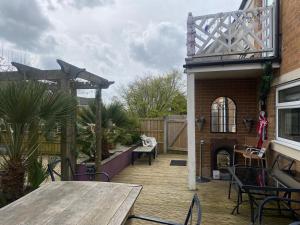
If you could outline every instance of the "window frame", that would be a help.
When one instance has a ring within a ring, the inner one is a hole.
[[[216,98],[211,102],[210,107],[210,133],[215,134],[236,134],[237,132],[237,105],[235,101],[230,97],[224,96],[220,96]],[[234,120],[235,130],[234,132],[226,132],[216,131],[212,131],[212,106],[217,99],[222,98],[220,97],[224,97],[230,99],[233,103],[235,107],[235,116]]]
[[[279,109],[287,109],[300,108],[300,100],[296,101],[283,103],[279,103],[279,92],[286,89],[298,86],[300,86],[300,81],[296,81],[298,82],[295,82],[283,85],[277,88],[276,89],[276,106],[275,104],[276,112],[276,140],[280,141],[280,142],[288,144],[293,145],[297,148],[296,149],[300,150],[300,142],[295,141],[280,137],[279,136]]]

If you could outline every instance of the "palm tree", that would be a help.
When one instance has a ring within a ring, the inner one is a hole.
[[[40,82],[31,82],[21,81],[6,84],[0,88],[0,120],[1,130],[0,134],[1,142],[5,144],[6,149],[6,153],[2,155],[2,166],[7,173],[2,177],[2,186],[4,195],[9,201],[17,199],[23,195],[25,178],[25,174],[31,165],[36,165],[39,145],[39,135],[45,135],[68,116],[72,111],[76,109],[76,100],[62,92],[49,90],[48,85]]]
[[[137,125],[136,121],[129,116],[124,107],[120,102],[115,101],[108,105],[103,104],[101,108],[102,110],[101,114],[102,116],[102,159],[106,158],[110,155],[106,146],[108,142],[116,142],[127,143],[132,142],[132,132],[136,129]],[[78,136],[77,141],[79,148],[80,152],[81,152],[88,156],[90,160],[94,160],[95,156],[96,144],[95,125],[96,111],[96,106],[94,101],[91,101],[87,108],[83,108],[79,111],[78,116],[78,121],[77,125],[78,131]]]

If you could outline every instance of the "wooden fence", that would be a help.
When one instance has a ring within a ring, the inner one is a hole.
[[[140,119],[140,133],[149,136],[155,137],[158,143],[158,148],[160,152],[167,152],[171,150],[179,152],[187,152],[187,136],[186,115],[181,115],[177,116],[171,115],[173,116],[169,116],[161,118],[148,118]],[[47,139],[41,138],[39,150],[42,155],[60,155],[60,138],[58,134],[57,137],[50,141],[46,140]]]
[[[181,115],[177,116],[171,115],[173,116],[168,116],[161,118],[145,118],[140,120],[141,124],[140,129],[141,134],[145,134],[146,136],[150,136],[155,137],[158,143],[158,147],[160,152],[167,152],[171,150],[179,152],[187,152],[187,132],[186,115]]]

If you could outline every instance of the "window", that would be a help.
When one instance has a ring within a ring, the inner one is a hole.
[[[277,122],[277,140],[296,145],[300,147],[300,81],[292,84],[286,85],[277,89],[276,98]]]
[[[211,108],[211,132],[232,133],[236,132],[236,106],[232,99],[231,99],[227,97],[219,97],[212,103]]]

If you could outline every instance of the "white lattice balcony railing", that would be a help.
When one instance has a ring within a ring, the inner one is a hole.
[[[276,43],[275,40],[275,6],[267,6],[269,7],[258,8],[250,10],[244,10],[200,16],[195,17],[189,12],[187,23],[187,54],[188,58],[207,58],[220,58],[238,59],[251,58],[258,58],[274,56]]]

